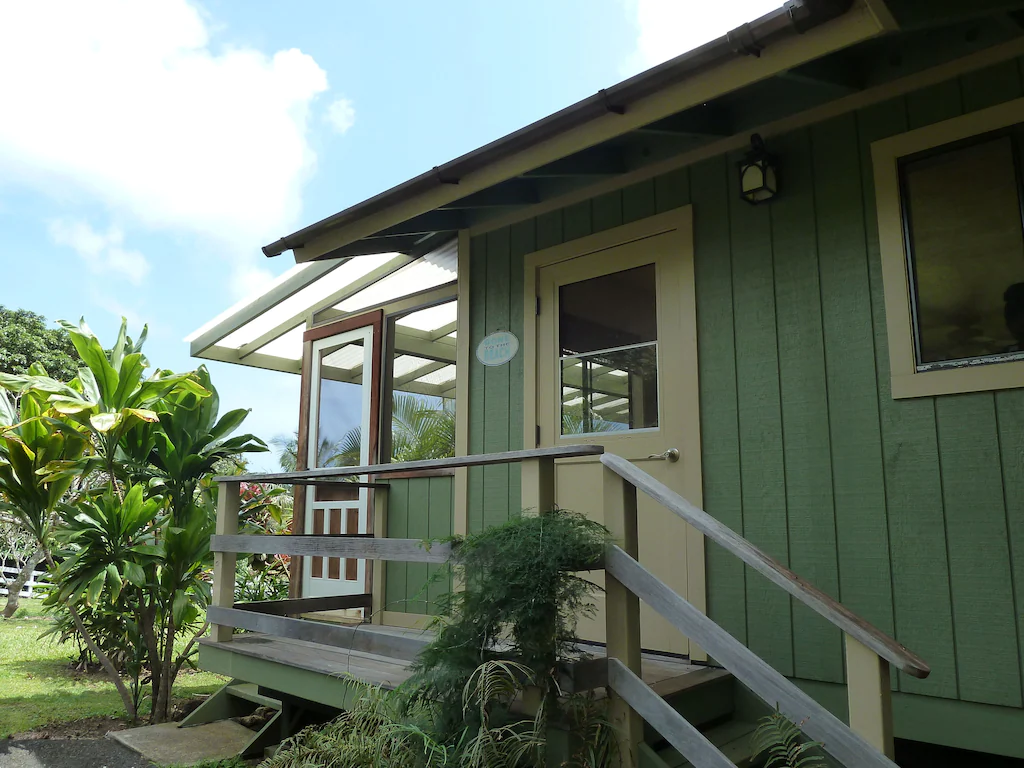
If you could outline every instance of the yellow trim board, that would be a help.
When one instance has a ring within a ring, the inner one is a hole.
[[[909,280],[898,170],[899,158],[1019,123],[1024,122],[1024,98],[1021,98],[874,142],[871,147],[876,191],[876,201],[890,363],[892,395],[897,399],[1024,387],[1024,361],[984,364],[954,369],[918,372],[916,368]]]
[[[625,114],[608,113],[578,128],[558,135],[461,178],[458,184],[443,185],[379,212],[329,231],[294,250],[296,263],[307,262],[391,226],[579,151],[616,137],[665,117],[812,60],[872,38],[883,32],[875,15],[861,2],[849,12],[806,33],[789,38],[767,47],[758,58],[750,56],[734,59],[635,102]]]
[[[458,235],[457,269],[458,279],[457,318],[458,331],[456,339],[456,395],[455,456],[469,455],[469,419],[470,415],[469,370],[472,360],[470,329],[470,238],[467,230],[461,230]],[[468,531],[468,468],[460,468],[455,471],[454,490],[453,535],[465,535]]]

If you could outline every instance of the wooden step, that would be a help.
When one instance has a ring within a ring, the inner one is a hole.
[[[751,748],[751,739],[758,724],[742,720],[731,719],[704,730],[704,735],[735,765],[745,768],[751,764],[752,753]],[[665,768],[693,768],[693,764],[687,760],[671,746],[665,746],[655,751]]]
[[[660,681],[651,685],[652,689],[661,696],[677,711],[693,725],[699,727],[727,719],[733,714],[735,708],[734,695],[734,677],[728,672],[719,668],[706,667],[681,676]],[[645,724],[645,741],[655,743],[661,740],[661,735]]]

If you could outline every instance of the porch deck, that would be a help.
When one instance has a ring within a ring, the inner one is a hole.
[[[339,708],[345,705],[353,681],[394,689],[410,677],[412,660],[406,654],[388,655],[368,651],[258,633],[245,633],[221,642],[208,638],[200,640],[200,665],[204,669],[251,682],[265,688]],[[645,682],[663,696],[673,693],[685,686],[682,678],[691,672],[705,668],[683,658],[644,652],[642,659],[642,675]],[[358,645],[387,647],[391,638],[397,637],[417,640],[425,644],[431,639],[431,632],[365,624],[358,626],[358,633],[372,636],[363,639]],[[580,647],[591,660],[605,658],[605,649],[601,646],[584,644]],[[604,696],[603,688],[597,688],[596,696]],[[582,670],[586,660],[576,667]]]

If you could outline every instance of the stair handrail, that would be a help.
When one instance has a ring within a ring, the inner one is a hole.
[[[858,768],[896,768],[895,764],[874,745],[858,734],[701,611],[659,579],[622,548],[612,544],[605,553],[605,572],[706,651],[724,668],[767,704],[775,706],[843,765]],[[708,746],[693,738],[693,727],[677,712],[675,718],[662,711],[662,719],[656,730],[690,761],[705,754]],[[623,670],[629,669],[609,652],[608,686],[636,710],[639,690],[631,690],[630,681],[623,679]],[[707,760],[708,766],[718,764]]]
[[[629,461],[615,454],[605,453],[600,456],[601,463],[623,479],[672,512],[830,622],[900,670],[916,678],[926,678],[930,673],[930,666],[918,656],[860,616],[790,570],[749,541]]]

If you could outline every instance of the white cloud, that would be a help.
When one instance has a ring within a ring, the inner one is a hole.
[[[90,271],[99,275],[113,274],[123,278],[135,285],[140,285],[151,267],[141,252],[125,249],[123,232],[117,227],[110,227],[106,233],[97,232],[88,222],[81,220],[66,220],[60,219],[50,223],[49,232],[55,243],[72,248],[82,259]]]
[[[627,66],[630,73],[642,71],[713,40],[740,26],[782,6],[782,0],[720,0],[710,3],[705,0],[626,0],[627,8],[638,30],[636,49]]]
[[[269,54],[247,47],[211,49],[208,26],[199,10],[185,0],[95,0],[0,3],[0,28],[7,31],[0,52],[0,102],[8,107],[0,124],[0,179],[32,185],[64,200],[98,200],[122,220],[130,218],[150,228],[190,232],[213,237],[235,254],[253,250],[292,226],[299,213],[301,188],[316,163],[306,136],[311,102],[328,87],[326,74],[311,57],[294,48]],[[109,245],[103,258],[108,266],[130,273],[138,259]],[[92,247],[86,238],[78,244]]]
[[[349,99],[342,97],[334,101],[328,108],[325,115],[326,119],[330,122],[336,131],[341,134],[345,133],[355,124],[355,110],[353,102]]]

